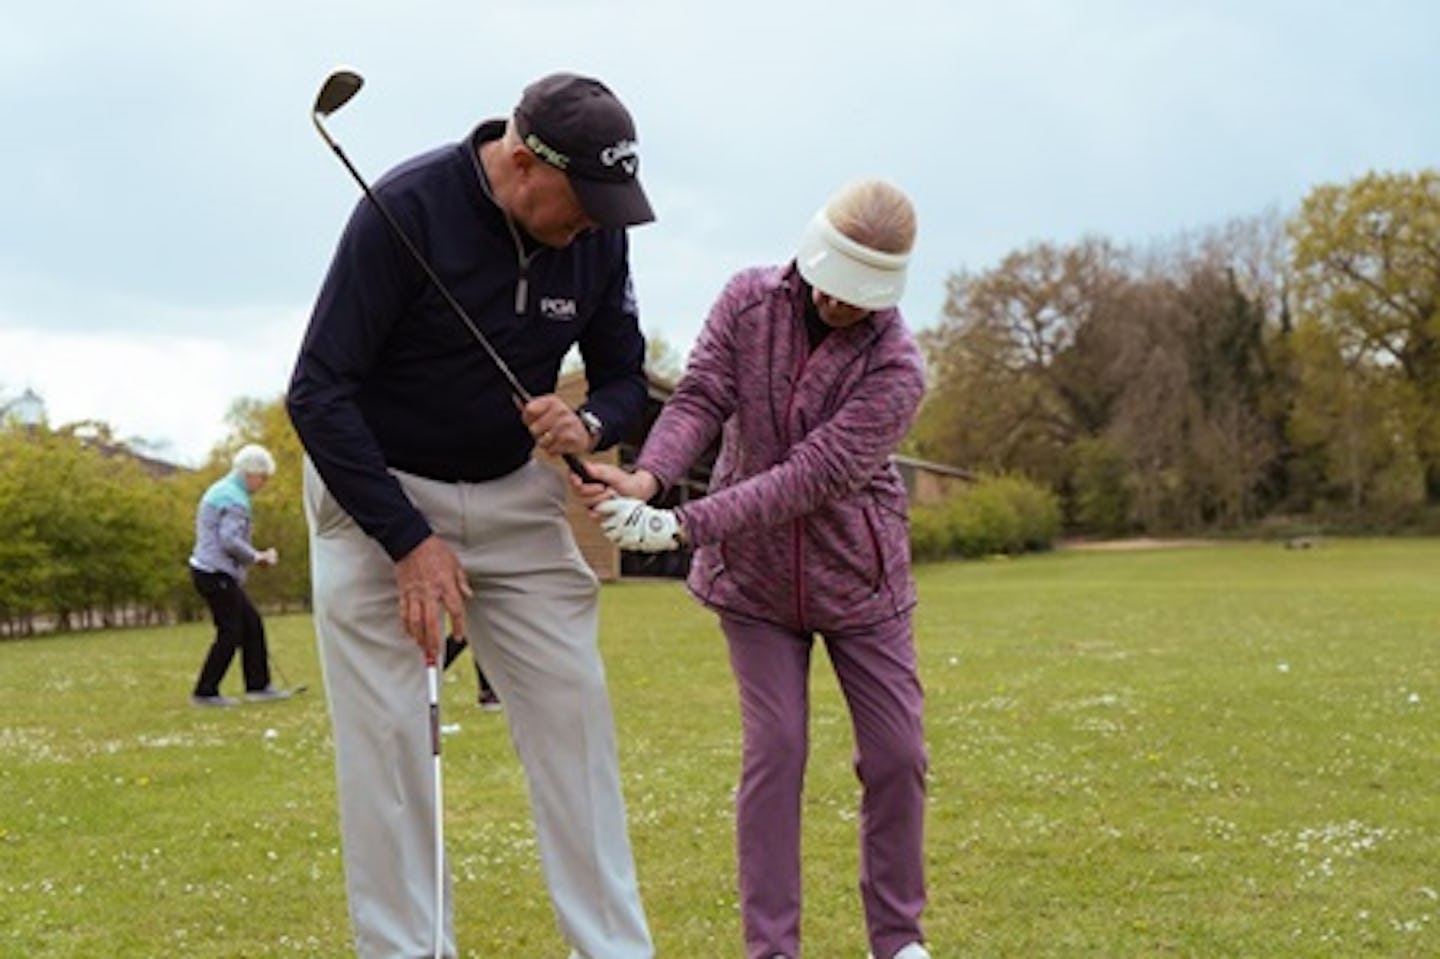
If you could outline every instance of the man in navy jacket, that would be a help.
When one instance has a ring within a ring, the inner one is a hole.
[[[591,78],[555,73],[527,87],[511,119],[482,123],[469,137],[401,164],[375,184],[374,193],[534,398],[521,407],[506,379],[368,200],[359,202],[339,243],[300,350],[286,405],[306,451],[305,504],[310,528],[315,620],[332,714],[348,892],[358,954],[366,959],[431,954],[434,800],[422,650],[434,654],[448,630],[467,637],[505,702],[515,746],[527,774],[542,864],[562,934],[583,959],[641,959],[653,953],[638,893],[620,788],[612,717],[597,640],[597,583],[573,541],[564,513],[566,482],[532,453],[581,454],[613,444],[639,418],[645,400],[644,353],[629,269],[626,227],[654,220],[638,178],[635,130],[629,113],[609,89]],[[563,357],[577,343],[591,389],[583,409],[574,411],[553,393]],[[446,955],[456,955],[451,917],[446,915]]]

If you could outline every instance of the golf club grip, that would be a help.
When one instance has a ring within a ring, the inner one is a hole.
[[[438,759],[440,752],[440,734],[439,673],[436,656],[432,653],[427,653],[425,660],[428,698],[428,707],[432,755]]]
[[[583,462],[576,455],[567,453],[562,455],[565,462],[570,471],[583,482],[588,483],[594,483],[601,482],[594,477],[588,470]]]

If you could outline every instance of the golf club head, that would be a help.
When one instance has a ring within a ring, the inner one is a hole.
[[[315,115],[327,117],[350,101],[360,89],[365,81],[356,71],[342,68],[333,71],[325,80],[316,97],[313,111]]]

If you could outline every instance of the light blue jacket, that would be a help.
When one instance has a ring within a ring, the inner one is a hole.
[[[210,486],[200,500],[196,515],[196,542],[189,560],[189,566],[202,571],[227,574],[243,585],[249,566],[256,562],[258,553],[251,543],[251,497],[242,475],[233,471]]]

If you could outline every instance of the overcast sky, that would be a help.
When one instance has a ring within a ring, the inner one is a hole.
[[[903,0],[729,1],[644,0],[483,2],[134,0],[116,2],[5,3],[0,33],[0,400],[32,388],[45,399],[52,425],[87,418],[107,420],[121,436],[149,439],[173,460],[197,465],[225,432],[223,413],[242,395],[268,400],[282,394],[312,300],[357,189],[309,125],[315,91],[335,64],[364,73],[367,87],[329,126],[354,162],[371,180],[405,157],[463,136],[480,119],[507,114],[528,81],[559,68],[598,75],[618,92],[638,121],[643,178],[660,220],[632,233],[634,269],[645,328],[686,351],[724,280],[741,266],[787,260],[806,220],[836,187],[860,176],[882,175],[909,191],[921,215],[921,233],[904,308],[915,329],[936,323],[948,274],[991,268],[1008,252],[1038,241],[1069,243],[1091,233],[1138,245],[1276,209],[1289,213],[1314,184],[1347,181],[1370,170],[1409,171],[1440,165],[1440,4],[1429,1]]]

